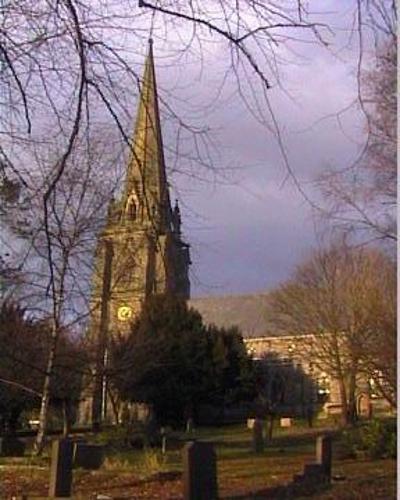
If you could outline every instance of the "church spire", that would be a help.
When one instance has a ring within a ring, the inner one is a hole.
[[[124,201],[128,208],[129,203],[136,203],[136,213],[143,221],[147,220],[157,224],[157,230],[163,232],[170,223],[170,206],[165,167],[157,90],[153,53],[153,41],[149,39],[149,49],[142,78],[136,122],[127,174],[124,197]]]

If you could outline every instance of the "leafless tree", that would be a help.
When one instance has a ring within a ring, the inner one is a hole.
[[[331,221],[337,229],[354,234],[364,242],[374,241],[395,242],[397,238],[396,215],[397,200],[396,196],[397,166],[397,33],[396,28],[397,14],[395,2],[376,1],[378,2],[358,2],[358,18],[359,56],[357,72],[358,86],[358,106],[365,119],[365,141],[358,159],[349,166],[337,165],[321,174],[317,182],[324,196],[325,204],[321,213]],[[364,68],[364,40],[368,30],[375,34],[375,66]]]
[[[196,59],[202,73],[205,51],[214,44],[222,42],[229,48],[230,58],[224,61],[221,81],[217,83],[208,103],[202,103],[202,108],[214,107],[229,74],[235,74],[239,93],[257,120],[267,125],[279,137],[279,129],[268,95],[269,88],[280,85],[279,66],[288,62],[279,51],[283,47],[289,51],[298,44],[313,42],[324,45],[329,28],[314,20],[306,5],[299,0],[288,0],[280,5],[252,0],[233,3],[223,0],[168,2],[158,0],[154,2],[123,0],[119,2],[93,2],[89,4],[76,0],[66,0],[54,4],[44,1],[24,0],[20,2],[4,2],[2,9],[2,24],[0,37],[2,108],[8,111],[1,115],[4,141],[1,150],[3,172],[17,177],[21,183],[29,183],[30,172],[24,168],[22,148],[29,142],[41,140],[50,145],[55,136],[63,140],[63,151],[51,176],[55,183],[64,171],[65,161],[73,147],[83,120],[89,116],[92,124],[101,113],[108,114],[126,141],[126,116],[131,117],[126,103],[132,103],[132,94],[138,86],[139,78],[136,72],[137,59],[151,34],[166,59],[166,65]],[[193,111],[183,100],[180,90],[169,87],[160,95],[166,117],[177,137],[177,147],[170,153],[183,155],[188,164],[194,161],[203,166],[211,166],[210,150],[213,146],[207,133],[207,127],[196,122]],[[187,108],[186,114],[175,110],[179,102],[180,109]],[[13,147],[4,139],[12,139]],[[253,80],[254,73],[258,78],[258,83]]]
[[[387,256],[376,250],[361,248],[353,248],[341,243],[324,250],[317,251],[303,264],[298,267],[292,279],[272,294],[273,307],[278,320],[289,332],[301,334],[313,334],[306,346],[308,355],[318,369],[327,373],[339,383],[343,421],[347,423],[352,422],[356,415],[356,391],[360,376],[370,377],[371,360],[380,365],[383,356],[391,371],[395,369],[394,352],[378,346],[390,339],[390,344],[393,348],[395,342],[393,300],[393,281],[394,265]],[[386,380],[392,388],[395,379],[390,378]],[[387,303],[388,296],[392,296],[392,301]]]
[[[87,219],[76,233],[72,228],[80,224],[89,200],[91,177],[72,168],[74,155],[85,135],[92,141],[93,131],[109,120],[127,147],[131,147],[128,129],[132,93],[139,90],[140,79],[135,69],[138,53],[142,53],[149,34],[160,44],[169,43],[168,62],[184,61],[189,57],[196,57],[202,72],[203,49],[222,40],[229,49],[230,58],[225,63],[222,77],[207,107],[215,106],[228,75],[235,75],[238,92],[255,118],[269,129],[276,137],[289,173],[295,179],[294,173],[288,161],[280,131],[269,96],[270,88],[280,85],[279,66],[288,62],[277,49],[284,46],[289,52],[298,43],[316,43],[325,45],[329,30],[327,26],[315,21],[302,0],[289,0],[281,4],[251,0],[234,3],[224,0],[166,2],[161,0],[86,3],[79,0],[64,0],[54,3],[43,0],[23,0],[18,2],[3,2],[0,35],[0,55],[1,59],[0,90],[2,141],[0,148],[0,173],[2,177],[2,191],[14,199],[17,210],[21,199],[30,207],[36,204],[38,224],[32,228],[30,216],[26,230],[37,263],[44,263],[45,267],[36,266],[42,275],[40,281],[31,279],[30,283],[45,283],[44,287],[38,286],[36,296],[51,309],[53,342],[48,362],[46,384],[50,385],[54,354],[61,325],[71,314],[70,308],[76,294],[84,296],[81,270],[85,265],[80,261],[78,269],[73,263],[82,258],[89,246],[82,246],[81,234],[97,225]],[[182,101],[179,90],[171,86],[159,94],[165,117],[176,137],[176,146],[169,151],[172,158],[183,157],[187,165],[197,164],[205,168],[212,166],[212,142],[204,124],[193,118],[193,108],[185,113],[177,113],[177,105],[188,108],[188,102]],[[46,385],[42,400],[41,423],[37,445],[40,450],[44,432],[48,399]],[[79,214],[71,213],[70,206],[79,207]]]
[[[225,69],[226,73],[211,100],[217,99],[229,71],[236,75],[240,94],[258,120],[272,127],[284,152],[278,126],[268,96],[268,90],[279,82],[279,58],[276,45],[312,40],[323,44],[324,25],[311,21],[306,8],[300,1],[289,1],[281,6],[249,0],[240,5],[220,0],[205,2],[149,2],[124,0],[118,3],[96,2],[89,4],[76,0],[56,2],[23,0],[19,2],[3,2],[0,35],[1,74],[1,107],[2,143],[0,147],[0,171],[2,178],[2,194],[15,204],[13,214],[23,205],[25,221],[18,217],[18,232],[29,244],[29,251],[23,254],[18,265],[25,265],[25,280],[30,286],[30,299],[37,298],[41,309],[51,316],[52,338],[43,393],[37,449],[41,449],[45,429],[49,392],[59,332],[63,324],[74,316],[72,308],[86,293],[82,271],[89,268],[85,262],[89,247],[83,235],[93,234],[93,213],[107,200],[107,196],[91,197],[93,173],[89,168],[74,168],[74,160],[85,137],[93,141],[93,132],[108,117],[128,147],[130,134],[126,132],[132,93],[139,90],[140,81],[135,69],[135,56],[140,52],[150,33],[161,45],[165,37],[175,48],[175,61],[200,52],[200,62],[204,45],[222,40],[229,46],[231,58]],[[174,110],[172,89],[167,93],[160,95],[166,117],[177,135],[176,146],[170,153],[184,158],[187,164],[196,163],[206,168],[213,164],[209,149],[213,147],[205,127],[188,120]],[[250,72],[255,73],[259,80],[261,102],[254,91]],[[254,97],[246,97],[245,85]],[[177,91],[175,99],[184,104]]]
[[[15,207],[10,207],[7,221],[9,230],[19,238],[16,250],[23,264],[23,272],[14,296],[22,303],[26,304],[35,315],[46,320],[51,332],[48,344],[49,349],[42,391],[39,430],[36,443],[37,452],[41,452],[47,421],[49,403],[61,332],[68,330],[76,331],[85,324],[90,313],[89,291],[93,269],[93,252],[97,234],[106,217],[108,203],[118,184],[118,164],[123,162],[120,147],[110,151],[109,144],[91,135],[82,134],[78,139],[66,162],[66,170],[49,196],[45,206],[42,195],[47,193],[51,182],[49,178],[54,164],[53,157],[38,144],[32,156],[36,170],[31,177],[31,185],[24,190],[24,210],[15,212]]]

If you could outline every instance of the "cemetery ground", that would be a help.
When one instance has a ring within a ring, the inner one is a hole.
[[[99,470],[73,469],[73,499],[94,499],[101,495],[105,498],[120,499],[182,499],[182,459],[181,450],[185,441],[195,439],[209,441],[214,444],[217,455],[218,485],[220,499],[306,498],[310,497],[318,499],[396,499],[396,462],[394,458],[372,459],[364,454],[348,455],[349,432],[346,437],[327,421],[319,421],[311,429],[301,422],[295,422],[292,427],[276,429],[272,441],[267,442],[263,452],[255,453],[252,448],[252,433],[245,425],[238,425],[196,429],[191,434],[174,432],[168,439],[166,454],[162,454],[160,448],[134,449],[124,446],[117,432],[112,430],[96,436],[95,440],[112,443],[106,449],[105,461]],[[29,498],[44,497],[49,493],[49,448],[42,458],[30,458],[28,449],[24,457],[0,458],[0,499],[10,499],[14,496],[29,495]],[[301,473],[305,464],[315,460],[315,441],[317,436],[329,433],[333,438],[332,482],[299,489],[289,489],[295,474]]]

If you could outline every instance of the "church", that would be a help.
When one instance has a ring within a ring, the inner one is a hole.
[[[152,43],[151,39],[141,84],[135,127],[130,146],[130,154],[122,193],[119,199],[110,201],[105,226],[98,237],[90,303],[89,339],[94,347],[95,359],[92,365],[92,374],[84,392],[78,419],[81,423],[97,425],[110,419],[110,408],[105,371],[107,364],[107,346],[112,335],[125,335],[129,331],[131,323],[138,315],[146,298],[155,293],[168,293],[186,300],[190,299],[189,267],[191,262],[189,245],[183,239],[181,229],[181,218],[178,203],[172,208],[168,186],[164,156]],[[201,312],[204,322],[222,327],[238,326],[242,332],[248,352],[256,359],[270,353],[276,354],[282,364],[291,363],[302,368],[306,376],[314,379],[319,392],[323,391],[326,412],[333,413],[340,411],[340,399],[336,381],[330,379],[322,369],[317,370],[304,348],[307,342],[316,342],[312,334],[301,337],[277,331],[274,324],[268,322],[268,296],[263,293],[249,296],[225,297],[212,297],[190,300],[189,305]],[[360,414],[363,400],[370,406],[370,390],[363,385],[359,397]]]
[[[122,194],[119,200],[111,200],[104,229],[98,237],[90,303],[89,337],[96,350],[96,358],[93,376],[94,382],[87,391],[80,412],[79,421],[87,423],[99,423],[107,417],[106,384],[103,373],[107,363],[107,344],[111,335],[126,334],[132,321],[140,312],[143,303],[149,295],[156,293],[169,293],[187,300],[190,296],[189,268],[190,262],[189,245],[183,241],[181,230],[181,218],[178,203],[172,209],[168,186],[164,156],[152,43],[151,39],[142,79],[136,121]]]

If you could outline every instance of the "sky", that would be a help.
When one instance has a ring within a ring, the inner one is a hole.
[[[177,197],[181,207],[184,237],[191,247],[191,283],[193,296],[254,293],[270,289],[289,278],[294,269],[317,243],[316,220],[309,199],[318,206],[324,203],[313,182],[327,167],[344,168],[354,160],[363,143],[363,121],[359,109],[353,105],[357,95],[356,72],[358,41],[353,31],[356,0],[310,0],[307,4],[314,21],[328,23],[329,29],[321,29],[327,46],[316,43],[309,30],[291,31],[279,30],[279,44],[267,49],[267,57],[250,41],[245,45],[271,84],[265,101],[265,90],[254,70],[241,58],[235,72],[231,69],[232,57],[228,41],[206,29],[197,31],[198,38],[192,39],[191,24],[157,17],[133,3],[130,11],[125,10],[128,2],[98,3],[99,8],[125,9],[115,20],[111,17],[103,30],[94,16],[92,31],[127,60],[128,66],[141,75],[148,47],[148,36],[154,37],[154,51],[168,173],[172,200]],[[134,122],[138,95],[137,81],[113,64],[98,68],[95,59],[92,65],[101,77],[107,76],[120,94],[115,109],[122,124]],[[114,151],[114,143],[124,147],[120,132],[97,96],[91,99],[90,122],[99,122],[100,143]],[[47,156],[47,141],[53,140],[52,124],[58,119],[46,106],[38,107],[34,132],[43,138],[43,154]],[[57,80],[52,88],[63,115],[72,82],[65,84]],[[122,161],[115,169],[107,157],[100,163],[117,184],[125,167]],[[279,147],[268,106],[272,107],[282,142]],[[63,69],[76,61],[72,52],[66,60],[59,61]],[[297,186],[288,175],[288,165],[295,174]],[[251,27],[255,21],[246,12],[244,19]],[[202,7],[216,4],[209,0],[198,4]],[[74,81],[74,72],[68,72],[69,79]],[[199,155],[196,151],[194,140],[198,141]],[[282,146],[288,158],[285,164]],[[115,130],[108,129],[110,120]],[[47,113],[45,121],[40,113]]]
[[[316,232],[320,226],[310,205],[288,176],[282,155],[272,134],[250,114],[238,93],[234,76],[225,83],[223,95],[215,109],[207,111],[204,121],[213,130],[219,144],[219,153],[215,163],[220,172],[216,177],[210,174],[207,182],[199,182],[191,177],[177,173],[170,176],[173,194],[180,199],[184,234],[191,247],[191,274],[192,296],[199,296],[253,293],[270,289],[289,278],[294,269],[317,244]],[[292,61],[282,66],[280,74],[285,93],[278,88],[271,88],[270,101],[276,114],[291,167],[305,193],[316,204],[324,203],[312,182],[326,167],[344,168],[354,160],[362,144],[363,122],[358,109],[354,106],[340,116],[340,123],[335,115],[355,100],[357,91],[355,73],[357,41],[349,38],[353,12],[349,7],[350,2],[327,2],[326,11],[332,6],[330,23],[339,29],[329,39],[329,49],[311,43],[297,49],[296,55],[290,54]],[[229,56],[224,45],[220,43],[204,61],[204,71],[196,92],[206,98],[218,79],[215,74]],[[170,76],[170,70],[157,69],[159,85],[163,86]],[[191,77],[190,66],[179,77],[182,84]],[[232,165],[233,170],[223,170]],[[157,45],[155,55],[157,67]]]

